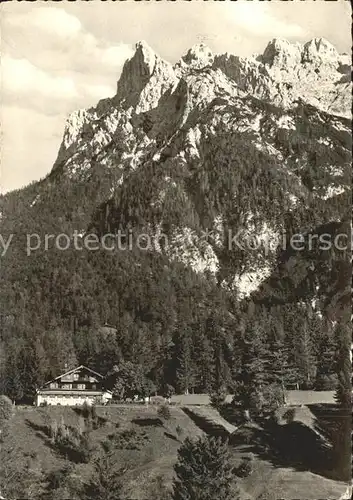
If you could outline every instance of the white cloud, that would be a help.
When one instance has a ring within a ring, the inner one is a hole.
[[[74,82],[70,78],[51,75],[38,68],[25,59],[16,59],[8,55],[4,55],[1,62],[2,84],[4,92],[9,92],[18,94],[36,92],[37,95],[63,99],[68,98],[73,98],[78,96],[77,90]]]
[[[129,45],[122,43],[109,44],[85,30],[80,20],[62,8],[47,6],[36,7],[26,12],[16,9],[7,13],[3,38],[3,55],[1,63],[2,97],[4,104],[21,106],[25,109],[33,109],[49,116],[71,112],[77,108],[93,106],[99,99],[114,96],[118,78],[124,62],[131,56],[132,50]]]
[[[128,58],[130,58],[133,52],[130,46],[125,44],[121,44],[117,46],[111,46],[107,48],[102,50],[101,58],[103,63],[110,66],[122,65]]]
[[[258,36],[281,37],[299,37],[304,34],[304,30],[298,24],[286,22],[273,14],[273,7],[270,11],[270,7],[266,4],[262,2],[228,2],[228,13],[230,16],[230,20],[241,28]]]
[[[92,97],[93,99],[98,100],[103,98],[112,97],[114,96],[116,92],[116,88],[111,87],[107,85],[98,85],[100,84],[95,85],[87,84],[82,86],[82,89],[84,93],[88,96]]]
[[[15,26],[20,26],[26,28],[36,28],[57,36],[64,37],[76,35],[81,31],[82,27],[81,23],[78,18],[68,13],[63,9],[55,7],[40,7],[29,13],[21,13],[9,17],[9,22]]]
[[[7,15],[5,29],[3,34],[4,48],[12,54],[12,48],[17,57],[17,47],[21,47],[21,57],[29,60],[35,65],[48,71],[69,70],[91,73],[96,72],[98,77],[100,73],[117,73],[127,58],[132,55],[132,47],[124,43],[112,44],[97,38],[92,34],[85,30],[80,20],[75,16],[66,12],[63,8],[47,6],[38,7],[26,13],[15,11]],[[17,46],[14,46],[11,38],[15,40]]]
[[[28,183],[34,179],[39,179],[47,174],[54,162],[61,140],[65,115],[47,116],[30,109],[26,109],[15,106],[2,106],[1,111],[2,134],[0,139],[1,155],[1,163],[0,182],[1,188],[5,191],[17,188]]]
[[[1,64],[2,101],[6,104],[32,110],[47,116],[67,115],[78,108],[92,107],[101,99],[115,96],[116,87],[107,83],[101,83],[94,78],[90,78],[86,75],[78,74],[74,72],[67,73],[67,76],[53,75],[38,68],[25,59],[16,59],[6,54],[2,59]],[[27,125],[23,124],[24,130]]]

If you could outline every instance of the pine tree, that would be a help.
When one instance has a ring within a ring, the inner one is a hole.
[[[351,331],[348,324],[340,323],[336,329],[336,333],[338,345],[338,349],[336,357],[336,368],[338,377],[338,381],[335,398],[340,407],[344,409],[351,409],[352,401],[352,394],[351,373],[352,369],[351,358]]]
[[[249,322],[239,343],[239,348],[241,351],[241,365],[240,372],[236,375],[235,386],[234,402],[240,405],[246,413],[248,419],[254,413],[261,412],[263,407],[262,398],[262,391],[264,386],[268,383],[266,369],[266,360],[264,344],[261,338],[262,331],[258,324]]]
[[[337,470],[340,470],[342,476],[346,479],[350,478],[351,472],[351,444],[352,424],[351,420],[352,402],[352,389],[351,378],[352,368],[351,359],[352,355],[351,350],[351,328],[348,322],[341,321],[338,325],[335,333],[337,338],[338,345],[338,349],[336,361],[336,368],[338,376],[338,383],[335,395],[336,402],[339,406],[339,416],[337,425],[337,429],[334,436],[333,449]]]
[[[312,388],[314,381],[316,369],[316,359],[313,344],[313,337],[310,333],[310,325],[306,317],[301,329],[297,332],[296,343],[296,349],[295,353],[296,359],[296,366],[298,367],[300,376],[300,382],[303,387],[307,389]]]
[[[288,347],[285,342],[284,349],[283,363],[283,368],[284,384],[285,388],[290,387],[294,387],[298,388],[300,379],[300,371],[297,365],[295,355],[293,348]]]
[[[218,438],[206,436],[194,441],[189,438],[186,439],[179,449],[178,454],[178,461],[174,468],[176,475],[173,487],[173,500],[213,500],[216,498],[219,500],[236,500],[240,498],[234,482],[234,475],[232,472],[228,448],[228,443]]]
[[[217,392],[226,390],[230,382],[231,377],[230,374],[230,369],[227,363],[226,358],[227,345],[226,338],[226,328],[223,326],[224,322],[222,316],[222,311],[213,311],[206,321],[206,335],[211,342],[213,354],[213,361],[214,373],[212,385],[212,392]]]
[[[287,355],[283,340],[275,337],[270,340],[266,358],[266,364],[267,380],[268,384],[273,386],[273,392],[277,392],[279,399],[278,403],[285,404],[285,394],[286,390],[285,387],[288,368],[287,359]]]
[[[97,458],[94,463],[94,468],[93,477],[83,493],[84,497],[84,500],[98,499],[111,500],[122,500],[122,487],[123,483],[122,478],[124,472],[123,468],[119,468],[113,459],[112,454],[107,454]]]
[[[327,324],[318,341],[317,350],[317,370],[315,384],[315,388],[318,390],[333,390],[337,385],[337,375],[335,372],[334,362],[337,350],[337,343],[334,335]]]
[[[214,359],[214,355],[212,346],[210,341],[205,336],[201,336],[201,338],[197,340],[196,347],[195,349],[196,353],[195,357],[198,363],[196,377],[196,386],[198,392],[205,392],[209,393],[213,388],[215,374]]]
[[[189,393],[193,388],[195,384],[194,367],[194,363],[192,357],[192,345],[191,330],[184,330],[182,334],[178,335],[175,347],[176,355],[176,376],[177,386],[180,392],[185,393]]]
[[[285,403],[286,363],[287,354],[282,340],[277,337],[277,333],[271,326],[266,315],[261,315],[260,318],[249,317],[239,341],[238,348],[241,354],[239,371],[235,376],[235,389],[233,402],[240,405],[244,411],[247,420],[253,416],[271,412]],[[270,334],[266,332],[271,329]]]

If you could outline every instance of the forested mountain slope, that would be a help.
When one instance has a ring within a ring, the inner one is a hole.
[[[174,66],[162,60],[144,41],[137,44],[134,56],[125,63],[115,97],[100,101],[96,107],[75,112],[68,119],[58,157],[49,175],[39,182],[2,196],[0,231],[4,238],[14,235],[8,250],[1,260],[1,327],[2,383],[6,392],[17,398],[30,394],[41,381],[78,361],[105,373],[121,359],[138,363],[159,388],[166,381],[180,390],[208,391],[220,384],[231,386],[233,375],[239,369],[241,347],[239,340],[243,331],[255,332],[267,346],[278,345],[288,368],[288,378],[310,386],[332,376],[338,321],[349,313],[349,251],[342,248],[350,228],[350,178],[351,144],[349,58],[340,54],[324,39],[315,39],[302,46],[274,39],[261,56],[245,59],[227,54],[215,56],[203,44],[193,48]],[[122,233],[121,249],[75,249],[88,233],[99,236]],[[341,247],[328,249],[319,244],[319,234],[331,239],[340,234]],[[294,234],[301,234],[305,240],[304,250],[292,249],[288,242]],[[55,248],[55,238],[62,233],[60,246],[68,242],[66,251]],[[25,251],[27,234],[33,251]],[[45,236],[49,234],[53,235],[45,249]],[[102,324],[113,325],[113,329],[101,329]]]

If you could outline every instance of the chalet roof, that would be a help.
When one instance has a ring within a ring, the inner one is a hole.
[[[76,372],[82,369],[84,369],[98,377],[102,379],[104,378],[103,375],[102,375],[87,367],[83,365],[81,365],[64,373],[59,375],[53,379],[49,381],[48,381],[43,385],[46,385],[61,378],[62,377]]]

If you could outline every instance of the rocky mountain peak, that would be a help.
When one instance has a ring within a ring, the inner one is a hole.
[[[145,41],[139,41],[135,47],[135,52],[131,58],[125,62],[121,76],[118,82],[117,95],[121,98],[126,98],[130,93],[140,92],[144,87],[153,73],[158,57],[152,49],[148,45]]]
[[[324,38],[315,38],[302,45],[299,43],[292,43],[287,40],[280,38],[273,38],[268,44],[260,60],[271,67],[274,66],[288,68],[301,64],[318,65],[332,64],[337,65],[340,57],[338,52],[334,46]]]
[[[134,54],[129,60],[125,62],[122,73],[117,85],[117,100],[125,103],[125,107],[135,107],[137,112],[143,112],[156,106],[160,97],[167,87],[174,82],[175,78],[174,71],[172,65],[157,55],[145,41],[141,41],[136,44],[136,49]]]
[[[286,40],[281,38],[276,38],[270,41],[265,50],[262,57],[262,62],[269,65],[269,66],[292,67],[301,62],[301,56],[302,46],[298,43],[293,44]]]
[[[95,107],[73,113],[68,119],[58,157],[54,166],[63,165],[76,172],[87,169],[89,152],[93,158],[100,158],[99,154],[111,145],[119,143],[119,156],[123,150],[128,164],[132,149],[140,144],[144,147],[151,141],[173,136],[185,123],[190,116],[202,113],[214,99],[229,99],[251,96],[288,112],[299,101],[331,114],[350,117],[351,107],[350,63],[347,55],[338,54],[337,50],[324,38],[316,38],[303,45],[275,37],[268,44],[263,54],[257,57],[240,57],[232,54],[214,55],[208,46],[202,43],[194,46],[173,66],[156,54],[146,42],[141,41],[136,44],[135,53],[124,65],[114,98],[103,100]],[[78,151],[85,162],[84,166],[77,156]],[[133,118],[137,115],[142,115],[137,119]]]
[[[333,63],[337,65],[339,58],[339,54],[335,47],[328,41],[323,38],[314,38],[305,44],[303,48],[302,57],[302,62],[312,63],[317,64]]]
[[[201,43],[195,45],[190,49],[188,51],[181,59],[181,65],[186,65],[195,69],[201,69],[207,66],[211,66],[214,61],[214,56],[210,48],[206,44]]]

